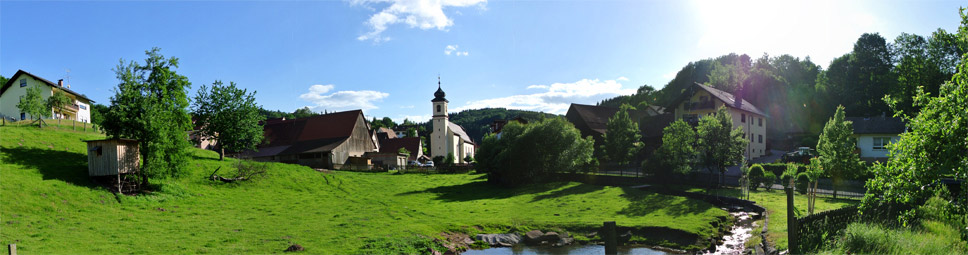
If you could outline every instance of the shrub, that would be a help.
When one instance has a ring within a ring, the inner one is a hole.
[[[767,191],[769,191],[772,189],[772,185],[775,183],[777,178],[775,174],[769,171],[764,171],[763,175],[760,179],[760,183],[764,186]]]
[[[800,174],[798,174],[798,175],[795,186],[796,191],[802,195],[807,193],[808,191],[808,186],[810,181],[808,176],[802,173]]]
[[[764,175],[764,171],[763,167],[759,164],[755,164],[750,167],[749,174],[749,180],[750,190],[755,191],[757,190]]]
[[[549,175],[558,172],[576,172],[588,170],[592,157],[594,141],[590,137],[582,138],[579,131],[569,122],[561,118],[548,118],[543,120],[525,125],[514,122],[510,123],[503,128],[501,137],[489,136],[485,137],[477,155],[480,169],[488,173],[488,180],[493,183],[497,183],[507,186],[515,186],[523,184],[550,180]]]

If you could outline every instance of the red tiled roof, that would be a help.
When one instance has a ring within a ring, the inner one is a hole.
[[[409,160],[415,160],[418,151],[422,149],[420,146],[421,141],[419,137],[407,137],[403,138],[385,139],[380,141],[380,153],[393,153],[397,152],[400,148],[404,148],[410,151]]]

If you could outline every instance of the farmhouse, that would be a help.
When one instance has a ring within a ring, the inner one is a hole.
[[[55,93],[63,92],[72,100],[63,110],[51,109],[51,117],[57,119],[65,119],[74,120],[87,123],[91,123],[90,114],[90,104],[94,102],[85,96],[70,89],[70,85],[65,85],[62,79],[55,83],[48,80],[22,70],[18,70],[7,82],[0,87],[0,117],[7,119],[25,120],[36,117],[21,111],[17,106],[20,101],[26,94],[27,88],[31,88],[36,87],[40,88],[42,99],[46,101],[50,97]]]
[[[906,131],[906,125],[900,118],[888,117],[883,115],[879,117],[848,117],[844,120],[852,121],[854,136],[857,140],[857,146],[860,152],[860,158],[865,161],[869,162],[886,160],[888,155],[887,145],[900,139],[900,134]]]
[[[744,137],[749,139],[749,143],[744,154],[749,159],[760,157],[766,154],[766,133],[767,115],[746,100],[729,93],[707,86],[695,82],[678,98],[671,105],[675,119],[681,119],[693,125],[697,125],[701,117],[713,114],[721,107],[725,106],[732,118],[734,128],[742,128],[744,132]]]
[[[581,133],[582,137],[592,136],[594,140],[596,149],[604,144],[604,136],[607,132],[607,122],[612,117],[621,109],[617,107],[600,106],[577,104],[572,103],[566,113],[565,118],[575,126]],[[644,109],[632,110],[629,111],[629,116],[634,122],[638,123],[640,131],[646,147],[639,151],[640,158],[645,158],[661,145],[661,130],[670,123],[671,115],[664,114],[664,108],[657,106],[649,106]]]
[[[433,107],[433,118],[432,116],[433,127],[430,144],[430,151],[433,158],[440,157],[445,157],[448,155],[454,155],[454,163],[467,163],[464,159],[468,157],[474,157],[475,151],[475,145],[462,127],[453,123],[448,120],[447,105],[449,101],[445,99],[445,93],[441,88],[438,80],[438,89],[434,94],[435,98],[431,100]]]
[[[248,152],[243,155],[261,161],[268,161],[298,164],[316,168],[338,169],[348,162],[351,157],[363,157],[365,153],[377,151],[377,145],[371,133],[361,110],[353,110],[297,119],[279,119],[265,122],[264,127],[265,142],[254,152]]]

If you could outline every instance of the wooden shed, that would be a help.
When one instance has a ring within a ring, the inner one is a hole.
[[[140,157],[139,144],[137,140],[130,139],[112,138],[113,139],[95,140],[87,141],[88,155],[88,164],[89,176],[93,177],[104,176],[112,176],[138,173],[140,169]]]

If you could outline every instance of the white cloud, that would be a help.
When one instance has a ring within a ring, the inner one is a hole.
[[[450,55],[454,52],[456,56],[467,56],[469,53],[466,51],[458,51],[459,46],[457,45],[447,45],[444,51],[445,55]]]
[[[623,76],[616,79],[618,81],[628,81],[630,80],[626,77]]]
[[[383,92],[366,90],[358,91],[338,91],[328,94],[336,86],[331,85],[313,85],[309,87],[308,92],[300,95],[300,99],[310,102],[314,104],[313,108],[317,111],[326,110],[342,110],[359,109],[367,110],[379,108],[373,103],[380,101],[390,95]]]
[[[514,109],[530,110],[558,114],[564,114],[571,103],[593,104],[605,99],[621,95],[629,95],[634,93],[636,89],[622,89],[621,77],[614,80],[584,79],[570,83],[556,83],[549,85],[530,85],[527,89],[541,89],[545,92],[523,95],[515,95],[504,97],[472,101],[454,111],[492,107],[500,107]]]
[[[404,119],[419,123],[420,122],[425,122],[431,119],[432,115],[400,115],[401,118],[397,120],[394,121],[402,124]]]
[[[392,25],[400,23],[404,23],[413,28],[419,28],[423,30],[431,29],[435,28],[439,30],[446,31],[448,27],[453,26],[453,20],[447,17],[444,11],[445,7],[459,7],[478,6],[484,9],[488,0],[350,0],[352,6],[360,5],[376,10],[369,5],[383,5],[384,7],[378,13],[374,14],[365,22],[372,30],[356,38],[361,41],[371,40],[378,42],[389,40],[389,38],[382,36],[382,33]]]

